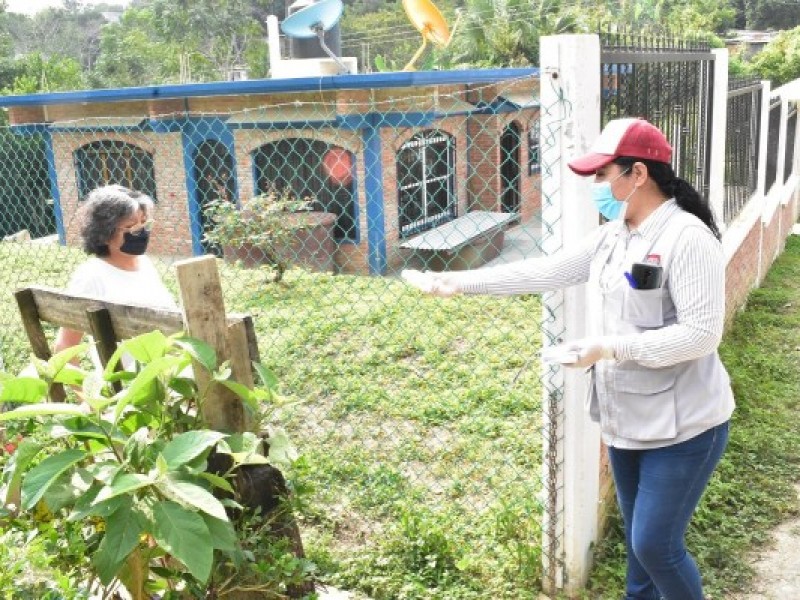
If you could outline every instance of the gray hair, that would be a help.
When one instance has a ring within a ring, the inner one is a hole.
[[[84,250],[89,254],[100,256],[107,256],[109,252],[108,247],[108,241],[113,237],[121,221],[133,216],[141,209],[148,219],[153,212],[154,202],[148,195],[119,185],[109,185],[97,188],[89,193],[79,209],[78,214],[80,229]]]

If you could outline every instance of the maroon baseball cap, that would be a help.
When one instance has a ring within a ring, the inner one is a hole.
[[[656,127],[644,119],[630,118],[612,120],[608,123],[592,146],[589,153],[571,161],[568,165],[572,171],[581,176],[587,176],[592,175],[600,168],[620,157],[630,157],[667,163],[671,163],[672,148],[663,133]]]

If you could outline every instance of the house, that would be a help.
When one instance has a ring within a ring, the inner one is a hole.
[[[158,203],[152,253],[184,257],[212,251],[204,241],[204,204],[221,197],[244,206],[256,194],[278,189],[314,199],[316,209],[336,214],[334,267],[341,272],[384,274],[403,262],[400,242],[473,210],[515,213],[522,223],[532,218],[540,208],[538,177],[538,69],[495,69],[481,70],[382,73],[139,87],[1,97],[0,105],[7,110],[12,131],[20,135],[39,135],[44,141],[57,230],[61,243],[76,244],[78,232],[72,218],[81,200],[96,186],[115,182],[149,193]]]

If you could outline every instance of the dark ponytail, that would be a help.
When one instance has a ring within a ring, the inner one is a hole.
[[[702,198],[695,188],[688,182],[676,176],[670,164],[662,162],[626,157],[621,157],[612,161],[624,168],[629,168],[636,162],[642,163],[647,167],[649,176],[656,184],[661,192],[668,198],[675,198],[677,205],[683,210],[694,215],[703,222],[717,239],[721,239],[721,235],[717,226],[712,212],[709,206]]]

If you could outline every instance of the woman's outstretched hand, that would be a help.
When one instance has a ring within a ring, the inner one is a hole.
[[[452,297],[460,292],[453,277],[449,273],[444,273],[406,269],[401,272],[402,279],[412,286],[415,287],[425,293],[441,297]]]

